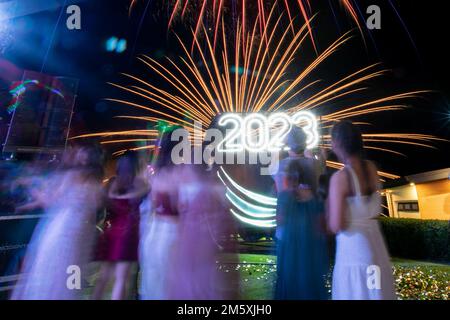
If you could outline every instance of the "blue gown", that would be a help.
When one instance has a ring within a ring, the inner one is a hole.
[[[304,202],[297,200],[295,196],[292,192],[283,192],[278,195],[277,214],[284,234],[277,244],[277,279],[275,289],[275,299],[280,300],[322,300],[329,299],[325,284],[326,278],[329,267],[327,239],[322,226],[322,221],[324,217],[324,207],[322,202],[315,198]]]

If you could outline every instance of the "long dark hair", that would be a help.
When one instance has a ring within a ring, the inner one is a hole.
[[[334,142],[338,144],[343,151],[348,155],[353,156],[359,156],[361,163],[361,167],[363,171],[364,176],[369,177],[369,170],[368,166],[367,161],[365,161],[363,140],[361,132],[358,127],[349,121],[342,121],[335,124],[332,129],[331,135]],[[369,185],[368,194],[375,192],[374,188]]]
[[[286,178],[289,185],[296,188],[298,185],[302,184],[306,184],[305,176],[304,171],[302,167],[298,161],[292,160],[294,161],[290,161],[286,168],[285,173]]]
[[[155,169],[161,169],[165,167],[170,167],[174,165],[171,156],[172,156],[172,152],[174,148],[180,141],[172,141],[173,132],[177,129],[183,128],[181,127],[174,127],[176,128],[171,128],[171,130],[163,133],[161,137],[160,137],[158,153],[157,158],[155,164]]]
[[[364,149],[362,135],[358,127],[349,121],[340,121],[334,125],[331,131],[331,136],[333,141],[337,143],[347,155],[354,155],[358,156],[363,157]]]
[[[136,152],[130,151],[128,151],[122,155],[118,160],[117,164],[117,168],[116,170],[118,174],[119,166],[120,166],[122,162],[127,161],[129,162],[131,166],[132,173],[135,177],[139,172],[139,160]]]

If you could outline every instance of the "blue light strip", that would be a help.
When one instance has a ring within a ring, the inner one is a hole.
[[[276,207],[277,203],[277,199],[276,198],[264,196],[247,190],[239,185],[227,174],[223,168],[224,167],[220,167],[220,168],[225,176],[228,180],[234,187],[245,195],[249,198],[263,204]]]
[[[276,204],[276,198],[272,198],[263,196],[247,190],[239,185],[231,179],[221,166],[222,173],[226,176],[228,180],[235,188],[248,197],[263,205],[254,205],[243,199],[233,192],[222,177],[218,170],[217,175],[226,188],[226,196],[232,205],[238,209],[239,213],[232,209],[230,211],[238,220],[246,224],[262,228],[272,228],[276,227],[276,219],[272,219],[268,220],[268,218],[276,218],[276,209],[272,207]],[[266,208],[267,202],[271,202],[270,206],[273,208]],[[265,203],[261,201],[263,199]]]
[[[239,220],[247,224],[252,225],[258,227],[267,228],[271,228],[276,227],[276,220],[261,221],[247,218],[242,216],[237,213],[232,209],[230,209],[231,213]]]

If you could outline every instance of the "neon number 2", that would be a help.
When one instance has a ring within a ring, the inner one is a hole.
[[[222,117],[221,117],[218,123],[219,126],[227,126],[228,124],[232,124],[233,128],[227,132],[223,140],[219,143],[217,148],[219,152],[238,152],[243,150],[242,143],[235,142],[241,140],[241,136],[242,134],[241,130],[242,124],[242,119],[239,115],[233,114],[226,114]]]
[[[283,142],[285,138],[290,131],[292,126],[289,116],[283,113],[277,113],[269,116],[268,121],[269,125],[275,133],[270,140],[267,150],[271,151],[280,151],[284,144]],[[281,124],[281,128],[274,128],[277,123]]]

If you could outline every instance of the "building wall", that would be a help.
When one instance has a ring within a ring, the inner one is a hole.
[[[418,201],[418,196],[417,191],[415,186],[406,185],[398,187],[389,189],[387,192],[389,212],[391,217],[402,218],[416,218],[420,220],[421,216],[419,212],[398,212],[398,202],[413,201]],[[419,209],[421,209],[420,202],[419,203]]]
[[[416,185],[419,201],[419,206],[421,214],[421,219],[429,219],[450,220],[450,180],[448,179],[425,183]]]

